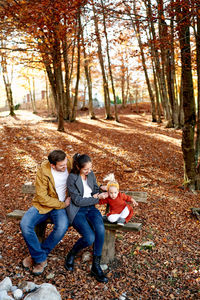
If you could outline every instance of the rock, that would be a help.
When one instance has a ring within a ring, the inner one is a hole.
[[[55,274],[53,273],[51,273],[46,276],[47,279],[51,279],[55,277]]]
[[[6,290],[0,290],[0,300],[14,300],[14,298],[13,298],[8,295]]]
[[[130,173],[134,171],[133,170],[132,168],[127,168],[123,170],[125,171],[124,172]]]
[[[155,247],[155,243],[152,241],[147,241],[145,242],[140,245],[142,247],[140,248],[147,249],[152,249],[152,247]]]
[[[108,265],[106,264],[101,264],[101,267],[103,271],[106,271],[108,269]]]
[[[34,283],[35,282],[27,281],[23,281],[19,286],[19,288],[23,290],[23,292],[31,292],[35,290],[35,289],[39,287],[39,286]]]
[[[0,291],[5,290],[6,291],[10,291],[12,286],[12,283],[9,277],[7,277],[2,281],[0,283]]]
[[[0,229],[0,233],[1,235],[4,231]]]
[[[47,283],[43,283],[37,290],[31,293],[24,298],[24,300],[48,300],[46,299],[53,300],[62,300],[60,295],[57,290],[55,286],[52,285]]]
[[[13,293],[14,299],[19,300],[23,297],[23,293],[21,289],[16,289]]]
[[[119,298],[119,300],[126,300],[127,299],[126,294],[127,293],[123,293]]]
[[[34,139],[30,136],[27,136],[26,139],[27,140],[31,140]]]
[[[84,252],[82,256],[82,261],[85,262],[89,261],[91,257],[91,256],[90,252],[86,251],[88,252]]]

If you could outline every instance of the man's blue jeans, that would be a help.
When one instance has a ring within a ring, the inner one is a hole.
[[[76,242],[72,249],[73,251],[77,252],[84,248],[89,246],[93,244],[93,254],[96,256],[101,256],[104,240],[105,230],[103,220],[101,214],[98,209],[95,208],[95,206],[89,206],[85,207],[81,207],[75,217],[72,224],[75,229],[79,232],[82,237]]]
[[[62,239],[66,232],[68,228],[69,224],[68,218],[65,209],[52,209],[49,213],[45,214],[40,214],[35,207],[31,207],[25,214],[22,219],[20,225],[23,237],[28,247],[31,256],[37,264],[38,263],[45,261],[47,257],[50,252],[58,243]],[[34,229],[36,225],[44,221],[49,218],[53,221],[54,227],[52,231],[45,241],[41,244],[39,241]]]

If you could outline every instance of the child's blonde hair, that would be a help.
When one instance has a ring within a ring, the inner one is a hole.
[[[109,188],[113,186],[117,188],[119,191],[119,185],[117,181],[115,179],[114,173],[111,173],[107,175],[103,180],[104,181],[108,181],[107,186],[107,190],[109,190]]]

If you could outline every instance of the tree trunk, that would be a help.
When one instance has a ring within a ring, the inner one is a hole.
[[[157,116],[155,122],[162,123],[161,116],[161,105],[159,99],[159,93],[157,80],[155,68],[155,58],[153,54],[154,53],[153,50],[151,36],[150,25],[149,27],[150,35],[149,37],[147,32],[148,42],[148,44],[150,49],[151,55],[151,60],[153,75],[154,83],[154,87],[156,100],[156,104],[155,113]]]
[[[7,102],[8,102],[9,110],[11,116],[15,116],[14,107],[12,91],[11,84],[11,79],[10,81],[7,69],[7,63],[6,58],[5,58],[2,53],[1,58],[1,63],[3,78],[5,88],[6,92]]]
[[[98,21],[96,11],[94,4],[93,5],[94,22],[95,26],[95,32],[97,40],[98,50],[98,55],[101,68],[103,80],[104,99],[106,114],[106,119],[113,119],[112,115],[111,117],[110,106],[110,96],[108,86],[108,84],[105,71],[104,62],[102,52],[101,40],[98,25]]]
[[[197,74],[197,89],[198,87],[197,94],[197,135],[196,139],[195,156],[195,161],[196,165],[199,164],[200,146],[200,16],[198,10],[199,9],[196,9],[197,17],[197,30],[195,35],[196,41],[196,56]]]
[[[145,75],[146,82],[148,89],[150,99],[152,108],[152,122],[156,122],[156,117],[155,100],[154,95],[152,89],[149,78],[148,74],[145,60],[145,56],[143,48],[143,46],[140,34],[140,29],[139,22],[134,23],[130,13],[130,11],[128,7],[127,11],[130,17],[132,25],[136,33],[137,37],[138,43],[140,50],[142,60],[142,64]],[[136,11],[135,2],[134,3],[134,12],[135,16],[137,15]],[[125,2],[124,3],[126,6]]]
[[[68,48],[67,37],[67,33],[66,35],[62,42],[63,56],[64,65],[65,69],[65,93],[64,110],[64,119],[69,121],[71,119],[70,106],[70,75],[69,77],[70,71],[69,63],[68,52]]]
[[[160,45],[161,60],[160,77],[162,89],[164,105],[166,114],[166,118],[168,122],[167,127],[173,127],[172,117],[171,112],[169,100],[169,95],[167,91],[166,82],[166,78],[165,74],[169,72],[166,69],[167,51],[169,51],[169,49],[167,49],[168,45],[168,38],[167,25],[164,18],[163,4],[163,0],[157,0],[158,6],[158,17],[159,23],[158,21]],[[170,99],[171,101],[172,103],[172,99]],[[170,96],[172,96],[171,93]]]
[[[181,81],[179,91],[179,103],[180,101],[179,110],[179,123],[182,129],[184,125],[184,118],[183,103],[183,89],[182,78],[181,76]]]
[[[183,129],[182,140],[182,149],[183,153],[186,184],[190,190],[194,190],[195,188],[196,175],[195,160],[194,141],[195,119],[195,106],[193,90],[191,59],[190,33],[190,16],[188,13],[190,5],[190,0],[185,0],[183,5],[182,1],[178,1],[178,6],[176,11],[177,17],[179,24],[179,38],[181,53],[182,76],[183,94],[184,125]]]
[[[76,119],[77,108],[78,102],[78,92],[80,76],[80,43],[81,26],[80,15],[80,10],[79,8],[78,17],[78,25],[77,42],[77,69],[76,80],[75,93],[73,107],[72,111],[72,115],[71,122],[75,121]]]
[[[89,57],[87,55],[85,47],[84,35],[82,26],[81,25],[81,30],[82,44],[84,59],[84,65],[85,75],[87,83],[88,90],[89,104],[89,114],[91,119],[96,119],[94,112],[93,104],[92,89],[92,81],[90,68],[89,63]]]
[[[155,92],[156,98],[156,105],[157,117],[157,121],[158,123],[162,123],[161,114],[162,114],[161,111],[161,107],[159,99],[159,94],[157,82],[157,79],[154,65],[153,56],[152,58],[152,66],[154,81]]]
[[[46,92],[46,102],[47,104],[48,116],[50,115],[50,110],[49,95],[49,89],[47,75],[45,71],[45,78]]]
[[[155,44],[157,40],[154,25],[153,20],[154,18],[152,14],[151,3],[151,2],[152,1],[148,0],[146,4],[147,13],[147,17],[149,21],[150,19],[150,28],[152,36],[152,46],[153,56],[155,57],[155,61],[156,75],[159,88],[162,106],[165,113],[165,117],[167,121],[168,122],[167,127],[172,127],[172,120],[169,106],[168,101],[167,92],[165,82],[165,78],[163,77],[163,73],[161,69],[159,55],[157,48],[157,47]]]
[[[170,71],[166,73],[170,75],[167,77],[168,81],[168,89],[170,92],[168,93],[171,93],[172,107],[172,117],[174,128],[176,129],[180,128],[179,120],[178,107],[178,101],[177,96],[175,92],[176,80],[175,66],[175,62],[174,55],[175,57],[174,50],[174,34],[175,36],[174,29],[174,14],[172,14],[170,22],[170,52],[169,50],[170,55],[169,55],[167,63],[167,67],[169,70]],[[171,0],[171,10],[174,11],[174,0]]]
[[[121,71],[121,93],[122,103],[122,107],[124,108],[126,107],[125,94],[125,68],[123,55],[122,53],[122,57],[121,61],[122,63],[120,67]]]
[[[58,126],[57,130],[60,131],[64,131],[64,116],[63,112],[64,94],[63,76],[62,72],[61,55],[61,48],[60,41],[57,35],[57,31],[55,30],[54,34],[54,38],[53,53],[52,52],[53,60],[54,77],[55,79],[56,89],[58,104]]]
[[[105,13],[103,0],[101,0],[103,16],[103,20],[104,32],[106,40],[106,49],[108,62],[108,66],[109,72],[111,83],[113,95],[114,103],[115,115],[115,119],[118,123],[119,121],[117,109],[116,97],[115,90],[114,82],[113,77],[111,65],[110,54],[109,48],[109,44],[107,32],[106,25],[106,17]]]

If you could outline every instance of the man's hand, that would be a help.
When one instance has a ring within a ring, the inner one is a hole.
[[[138,203],[132,198],[131,197],[131,201],[134,207],[138,206]]]
[[[71,201],[71,197],[67,197],[65,200],[65,204],[67,208],[69,206]]]

